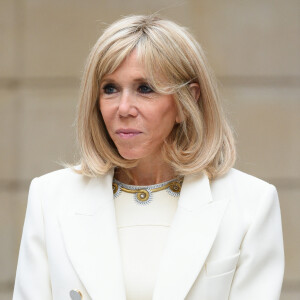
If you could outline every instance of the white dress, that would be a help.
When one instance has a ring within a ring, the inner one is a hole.
[[[170,181],[156,185],[146,186],[133,186],[124,184],[114,179],[114,199],[119,240],[121,253],[122,265],[127,300],[148,300],[152,299],[154,287],[160,262],[168,236],[170,226],[177,208],[180,190],[180,184],[176,181]],[[148,190],[145,193],[137,194],[138,190]],[[155,189],[163,189],[164,190],[155,191]],[[149,192],[149,199],[147,192]],[[138,198],[142,199],[141,202]]]

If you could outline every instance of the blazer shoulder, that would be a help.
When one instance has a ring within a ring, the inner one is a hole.
[[[38,181],[46,183],[57,182],[72,180],[75,180],[81,178],[82,180],[85,176],[75,172],[76,171],[71,168],[65,168],[57,170],[56,170],[42,175],[37,177],[38,179]]]
[[[54,192],[59,193],[57,192],[63,191],[66,193],[73,193],[81,190],[87,186],[92,183],[100,184],[100,183],[104,184],[111,183],[112,179],[113,169],[106,174],[93,177],[86,176],[76,172],[79,168],[79,166],[75,166],[74,168],[66,168],[57,170],[43,175],[33,179],[32,182],[35,181],[38,185],[42,187],[42,189],[50,194]]]
[[[271,184],[263,180],[243,172],[235,169],[231,169],[225,176],[224,180],[226,181],[226,186],[230,186],[232,193],[234,203],[240,207],[247,214],[249,213],[251,215],[255,214],[258,208],[266,205],[268,206],[278,202],[278,197],[276,188]]]
[[[267,189],[273,189],[274,187],[273,185],[259,178],[236,169],[232,168],[225,176],[229,177],[228,178],[236,188],[240,188],[246,190],[259,191]]]
[[[50,195],[55,192],[57,193],[60,191],[66,191],[64,192],[71,191],[75,189],[84,187],[90,180],[91,178],[80,174],[75,172],[74,168],[65,168],[54,171],[50,172],[35,178],[31,181],[37,185],[45,192]]]

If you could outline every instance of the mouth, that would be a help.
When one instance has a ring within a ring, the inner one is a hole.
[[[127,129],[120,129],[116,130],[116,134],[121,138],[126,138],[124,139],[129,138],[135,137],[143,132],[140,131],[135,129],[133,129],[129,128]]]

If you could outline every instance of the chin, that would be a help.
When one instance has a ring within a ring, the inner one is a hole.
[[[118,150],[119,154],[125,159],[130,160],[134,160],[139,159],[143,157],[141,154],[137,153],[134,151],[123,151]]]

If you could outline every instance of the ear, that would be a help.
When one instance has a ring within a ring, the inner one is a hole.
[[[198,83],[190,83],[189,86],[191,93],[197,102],[199,100],[200,96],[200,87]]]
[[[198,83],[190,83],[189,86],[190,91],[196,101],[198,101],[200,97],[200,87]],[[178,112],[175,120],[177,124],[178,123],[179,123],[183,122],[183,118],[180,117]]]

